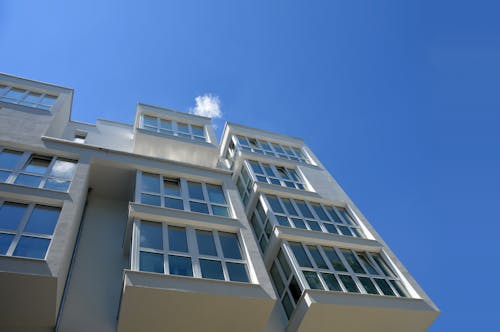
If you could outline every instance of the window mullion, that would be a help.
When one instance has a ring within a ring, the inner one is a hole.
[[[198,245],[196,239],[195,229],[190,227],[189,227],[187,228],[186,229],[186,233],[188,241],[188,252],[191,257],[192,260],[193,274],[194,277],[202,278],[200,262],[199,261],[199,250]]]
[[[169,250],[168,231],[168,225],[164,223],[162,223],[162,231],[163,247],[163,251],[164,273],[166,274],[170,274],[169,267],[169,260],[168,256],[170,249]]]
[[[189,200],[189,196],[188,189],[187,180],[183,178],[180,178],[180,184],[181,198],[183,202],[184,210],[186,211],[190,211]]]
[[[212,232],[214,239],[216,250],[218,255],[218,259],[220,260],[222,267],[223,272],[224,280],[229,281],[230,281],[229,274],[227,269],[226,262],[222,248],[220,241],[220,238],[217,230],[213,230]]]
[[[16,232],[15,236],[12,241],[11,245],[8,250],[6,254],[6,255],[11,256],[12,256],[15,249],[22,235],[22,231],[27,223],[28,220],[31,215],[32,212],[35,204],[32,203],[27,206],[25,213],[21,219],[21,220],[16,230]]]

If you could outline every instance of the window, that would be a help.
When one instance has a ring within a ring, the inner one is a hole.
[[[35,92],[23,89],[12,87],[0,85],[0,101],[32,107],[45,110],[49,110],[53,105],[57,99],[57,96],[52,95],[48,94]]]
[[[359,226],[345,209],[341,207],[327,206],[319,203],[309,202],[288,198],[284,198],[266,194],[261,198],[266,205],[272,210],[277,222],[279,225],[310,230],[356,237],[363,237],[362,232]]]
[[[141,128],[151,131],[173,136],[181,137],[203,142],[207,141],[206,140],[204,126],[180,122],[175,120],[169,120],[147,115],[142,115],[142,121]]]
[[[251,160],[246,161],[246,167],[254,174],[256,181],[263,182],[273,184],[280,185],[284,187],[294,188],[304,190],[305,188],[301,179],[295,170],[281,166],[274,165]]]
[[[35,204],[28,204],[4,201],[0,201],[0,255],[25,257],[41,259],[45,258],[49,246],[60,214],[60,208],[53,207]]]
[[[75,132],[73,141],[77,143],[85,143],[86,138],[88,133],[84,132],[76,131],[78,132]]]
[[[234,135],[232,141],[232,143],[239,147],[242,151],[249,151],[260,154],[267,155],[299,162],[304,163],[310,163],[307,157],[305,156],[300,148],[292,147],[283,145],[276,143],[271,143],[267,141],[260,139],[250,138],[238,135]],[[231,155],[234,157],[234,154]]]
[[[250,220],[251,225],[257,240],[261,249],[262,253],[264,253],[266,249],[270,239],[272,233],[273,227],[273,223],[268,216],[265,211],[261,203],[258,201],[255,211],[252,216]]]
[[[138,241],[138,249],[136,269],[142,271],[220,280],[244,282],[249,282],[247,264],[237,234],[211,230],[202,230],[189,227],[182,227],[147,221],[137,221]]]
[[[230,217],[229,207],[222,186],[200,182],[190,181],[178,178],[171,178],[166,176],[148,173],[140,172],[140,179],[141,183],[137,186],[140,190],[140,203],[176,209],[226,217]]]
[[[4,182],[33,187],[66,192],[69,188],[76,168],[76,161],[68,159],[34,154],[8,149],[4,149],[0,148],[0,181]]]

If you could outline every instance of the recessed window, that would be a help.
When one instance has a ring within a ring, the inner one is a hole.
[[[142,271],[184,276],[231,281],[249,282],[247,263],[243,255],[238,238],[236,234],[211,230],[202,230],[185,227],[175,226],[146,221],[138,221],[138,233],[136,237],[140,240],[137,255],[138,262],[136,266],[138,270]],[[167,239],[166,243],[161,239]]]
[[[229,207],[222,186],[214,184],[210,184],[202,182],[191,181],[154,174],[141,172],[140,183],[137,187],[140,188],[140,203],[188,211],[225,217],[230,217]]]
[[[58,191],[68,191],[70,185],[76,168],[76,161],[64,158],[40,155],[7,149],[0,149],[0,181],[10,183],[21,185]]]
[[[173,136],[181,137],[194,140],[196,141],[205,142],[206,138],[205,131],[203,126],[187,123],[180,122],[175,120],[171,120],[163,119],[156,117],[148,115],[142,115],[141,128],[146,130],[160,133]]]
[[[29,91],[29,90],[12,87],[4,86],[0,86],[0,101],[26,106],[32,107],[45,110],[49,110],[53,105],[57,99],[57,96],[49,94],[38,92]]]
[[[60,212],[60,208],[53,207],[35,204],[27,204],[14,202],[0,201],[0,255],[15,256],[33,258],[44,259],[53,236]]]
[[[85,132],[75,132],[74,136],[73,141],[77,143],[85,143],[87,137],[87,133]]]

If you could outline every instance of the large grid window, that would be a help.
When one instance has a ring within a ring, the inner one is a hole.
[[[175,120],[169,120],[147,115],[142,115],[142,119],[141,128],[151,131],[173,136],[181,137],[204,142],[206,141],[205,131],[203,126],[180,122]]]
[[[393,270],[380,254],[333,247],[311,245],[307,245],[295,242],[289,242],[288,244],[294,256],[295,262],[300,269],[307,283],[306,287],[313,289],[317,289],[391,296],[407,297],[408,296],[402,284],[396,274]]]
[[[303,163],[310,163],[308,159],[304,154],[300,148],[275,143],[260,139],[259,139],[237,135],[233,137],[233,141],[230,143],[227,156],[231,159],[234,157],[234,147],[236,146],[242,150],[276,157],[295,161]]]
[[[248,272],[247,263],[242,249],[237,234],[219,231],[195,229],[190,227],[182,227],[147,221],[137,221],[136,229],[138,233],[137,238],[138,244],[136,270],[193,277],[231,281],[246,282],[250,281]]]
[[[15,202],[0,201],[0,255],[13,256],[44,259],[51,241],[60,213],[60,208],[53,207],[35,204],[27,204]]]
[[[221,185],[211,184],[202,182],[190,181],[183,179],[148,173],[140,172],[138,188],[140,188],[140,203],[145,204],[201,213],[226,217],[230,217],[230,210],[223,189]]]
[[[318,203],[310,202],[289,198],[280,197],[266,194],[261,197],[273,213],[278,224],[282,226],[311,230],[356,237],[362,237],[362,233],[359,226],[350,215],[345,208],[325,205]]]
[[[2,85],[0,85],[0,101],[32,107],[49,111],[57,99],[57,96],[52,95],[44,93],[40,93],[14,87]]]
[[[64,158],[41,155],[18,151],[4,148],[0,148],[0,182],[12,183],[27,186],[66,192],[68,190],[76,168],[76,161]]]

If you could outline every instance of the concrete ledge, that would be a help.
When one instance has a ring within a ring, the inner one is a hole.
[[[356,332],[372,331],[377,332],[422,332],[427,330],[439,313],[421,299],[392,297],[366,294],[357,294],[315,290],[305,290],[300,299],[288,325],[287,332],[325,332],[334,330]]]
[[[37,188],[14,184],[4,183],[0,183],[0,197],[7,200],[29,201],[30,202],[42,203],[55,206],[62,206],[64,201],[71,200],[71,196],[67,192],[63,192],[45,189]]]
[[[124,274],[123,289],[118,322],[118,331],[224,331],[234,330],[236,325],[238,331],[253,332],[263,330],[275,304],[275,299],[265,292],[260,285],[244,283],[202,279],[125,270]]]

